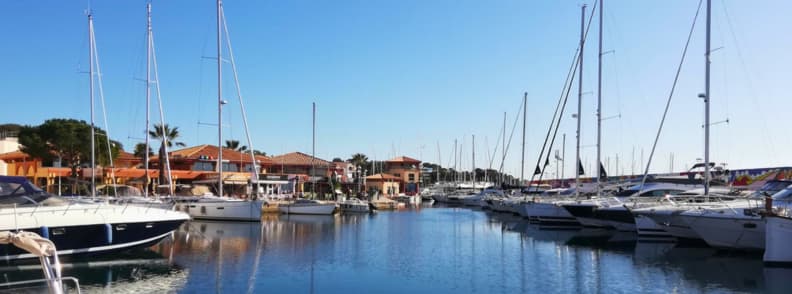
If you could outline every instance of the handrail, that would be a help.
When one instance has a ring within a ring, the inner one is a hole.
[[[15,232],[5,231],[7,232],[0,232],[0,244],[12,244],[17,247],[26,251],[35,256],[39,257],[40,262],[45,279],[24,282],[10,283],[4,285],[22,284],[40,282],[44,281],[47,283],[50,293],[63,294],[63,279],[61,276],[61,266],[55,245],[51,240],[42,237],[35,233],[25,231]],[[77,284],[78,294],[79,292],[79,284],[76,278],[71,278]]]

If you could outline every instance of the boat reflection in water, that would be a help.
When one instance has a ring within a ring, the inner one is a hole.
[[[162,293],[183,288],[189,278],[189,270],[179,267],[158,253],[148,250],[136,250],[112,257],[91,258],[87,257],[70,258],[62,263],[63,276],[73,276],[79,278],[83,293],[142,293]],[[0,276],[3,280],[12,281],[41,278],[41,266],[36,263],[24,263],[0,266]],[[0,289],[0,293],[19,293],[20,289]],[[47,292],[46,287],[30,289],[30,293]]]
[[[181,226],[174,236],[145,251],[116,255],[115,259],[72,261],[74,265],[65,267],[65,274],[77,276],[90,292],[111,292],[257,293],[262,292],[291,293],[353,293],[366,292],[389,293],[518,293],[541,292],[556,293],[675,292],[686,293],[717,292],[750,292],[787,293],[792,269],[763,267],[761,256],[741,255],[700,247],[680,247],[672,243],[648,243],[636,241],[635,236],[618,234],[611,230],[596,229],[554,230],[532,224],[515,217],[459,208],[425,208],[421,210],[326,216],[294,215],[265,215],[261,222],[245,223],[190,221]],[[36,278],[42,274],[36,266],[29,269],[6,266],[0,269],[0,277],[18,281],[24,273]]]

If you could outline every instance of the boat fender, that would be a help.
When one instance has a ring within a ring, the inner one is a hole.
[[[106,234],[105,238],[106,238],[105,240],[108,245],[113,243],[113,232],[112,225],[110,224],[105,224],[105,234]]]
[[[40,235],[44,238],[49,239],[49,228],[46,226],[41,226],[40,229]]]

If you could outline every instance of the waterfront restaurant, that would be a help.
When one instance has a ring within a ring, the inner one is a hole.
[[[218,181],[217,162],[219,147],[212,145],[200,145],[167,152],[175,184],[202,184],[211,186],[215,188]],[[255,156],[255,165],[249,153],[223,148],[223,186],[225,194],[236,196],[245,195],[249,193],[247,189],[254,169],[262,176],[266,174],[273,162],[267,157],[259,155]],[[155,156],[150,161],[150,169],[158,170],[161,163],[159,158]]]
[[[295,180],[294,188],[294,192],[298,193],[303,192],[310,192],[315,185],[317,194],[322,194],[330,192],[329,185],[329,179],[344,172],[343,167],[339,167],[331,162],[323,159],[317,158],[301,152],[292,152],[290,153],[274,156],[270,158],[271,164],[269,174],[274,174],[285,175],[291,180]]]

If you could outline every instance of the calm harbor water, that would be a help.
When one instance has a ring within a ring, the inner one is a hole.
[[[362,215],[312,216],[269,215],[262,223],[188,222],[170,239],[150,248],[110,257],[71,260],[64,266],[64,274],[79,278],[86,293],[155,293],[170,292],[193,293],[549,293],[702,293],[747,292],[790,293],[792,269],[765,268],[759,256],[716,251],[706,248],[678,247],[673,244],[636,242],[634,235],[598,230],[549,230],[530,225],[517,217],[462,208],[424,207],[418,209]],[[40,277],[40,271],[36,265],[0,265],[0,279],[11,280]]]

